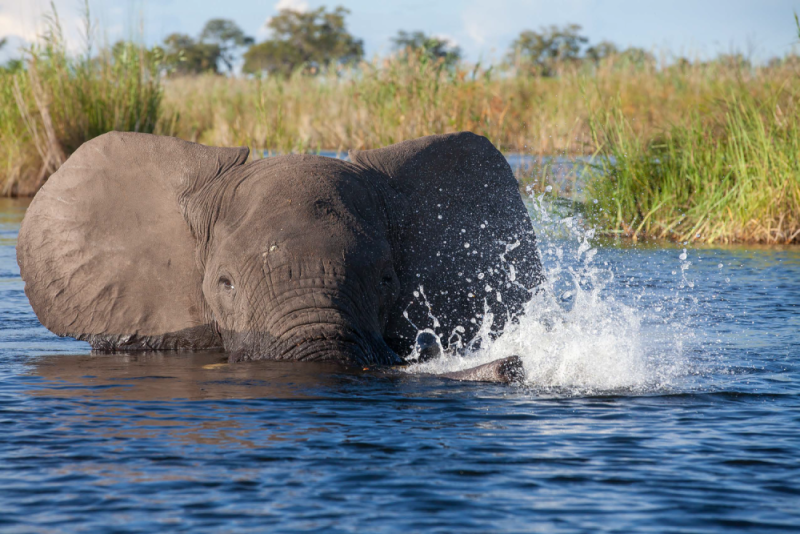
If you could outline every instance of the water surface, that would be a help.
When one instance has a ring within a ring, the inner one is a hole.
[[[0,532],[270,531],[381,532],[433,531],[672,532],[790,531],[800,529],[800,253],[797,249],[689,248],[608,243],[596,248],[567,221],[541,221],[541,249],[549,277],[547,294],[532,301],[528,317],[494,343],[485,343],[467,362],[443,361],[439,367],[458,367],[512,352],[522,355],[530,381],[521,387],[458,383],[418,375],[377,370],[346,372],[334,367],[258,362],[226,365],[222,353],[91,355],[85,343],[55,337],[39,324],[24,295],[13,248],[26,202],[0,200]],[[567,230],[559,236],[546,230],[555,225]]]

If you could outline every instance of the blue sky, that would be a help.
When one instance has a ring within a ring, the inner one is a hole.
[[[218,17],[233,19],[249,34],[260,40],[267,37],[263,23],[282,6],[304,9],[341,4],[353,11],[347,20],[350,31],[364,40],[368,56],[384,53],[390,49],[390,39],[399,30],[421,30],[451,39],[459,44],[469,61],[499,59],[519,31],[551,24],[578,23],[592,42],[608,39],[622,46],[631,45],[695,57],[707,57],[721,52],[738,51],[748,53],[757,60],[785,54],[798,39],[792,12],[800,12],[800,0],[673,0],[654,2],[646,0],[342,0],[331,2],[315,0],[229,0],[225,2],[206,0],[89,0],[92,15],[110,41],[143,32],[147,43],[157,42],[170,33],[179,32],[196,35],[208,19]],[[32,40],[41,26],[41,14],[49,9],[49,0],[0,0],[0,36],[13,36],[6,57],[18,43]],[[71,46],[80,47],[80,10],[84,0],[55,0]]]

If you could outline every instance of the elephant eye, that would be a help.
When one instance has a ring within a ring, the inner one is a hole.
[[[391,275],[386,275],[381,279],[381,284],[385,286],[391,286],[393,282],[393,279]]]
[[[233,284],[229,278],[223,276],[219,278],[219,283],[224,289],[229,291],[234,289],[234,285]]]

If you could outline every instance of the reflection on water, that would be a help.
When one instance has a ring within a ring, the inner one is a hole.
[[[314,398],[314,389],[333,386],[355,379],[352,372],[334,365],[306,363],[300,365],[283,362],[250,362],[239,364],[227,364],[227,354],[210,352],[187,353],[151,352],[84,355],[65,355],[34,358],[28,372],[32,375],[43,378],[46,382],[30,393],[36,395],[116,399],[140,401],[245,399],[266,397],[275,398]]]
[[[520,325],[481,351],[520,351],[532,381],[521,387],[460,383],[395,371],[353,371],[331,366],[261,362],[228,365],[221,353],[90,354],[87,344],[55,337],[38,323],[24,296],[13,249],[25,202],[0,200],[0,532],[112,531],[275,532],[305,530],[349,532],[640,531],[671,532],[791,531],[800,525],[800,250],[789,248],[655,246],[622,242],[588,246],[568,231],[555,235],[541,229],[541,250],[549,278],[548,294]]]

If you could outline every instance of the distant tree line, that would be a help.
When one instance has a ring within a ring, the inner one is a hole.
[[[230,20],[213,19],[206,24],[197,38],[177,33],[169,35],[155,51],[170,73],[188,74],[232,72],[237,54],[242,53],[242,72],[249,74],[264,73],[286,75],[301,69],[309,75],[360,62],[364,57],[364,42],[349,32],[345,20],[350,11],[341,6],[328,10],[325,6],[306,12],[284,9],[268,21],[269,38],[257,43]],[[589,61],[596,62],[611,56],[621,56],[638,65],[655,60],[647,51],[636,48],[620,50],[612,43],[605,41],[588,46],[588,39],[580,33],[581,26],[572,24],[563,27],[549,26],[538,31],[526,30],[513,42],[506,57],[507,62],[526,72],[542,76],[554,76],[559,66]],[[463,59],[460,47],[444,38],[417,31],[399,31],[391,41],[394,53],[401,58],[413,55],[453,67]]]
[[[223,19],[212,19],[206,23],[197,39],[185,34],[177,33],[171,34],[164,39],[163,45],[155,47],[151,52],[158,56],[165,67],[171,72],[179,74],[196,74],[206,72],[219,73],[223,70],[233,72],[237,52],[246,46],[251,46],[254,42],[253,38],[245,35],[234,21]],[[124,49],[125,42],[115,44],[120,50]]]
[[[235,22],[225,19],[210,19],[196,38],[186,34],[172,33],[160,44],[146,51],[168,74],[233,73],[237,59],[242,58],[241,70],[246,74],[288,75],[299,70],[311,75],[357,63],[364,59],[364,42],[347,31],[345,20],[350,11],[341,5],[329,10],[325,7],[303,12],[285,8],[268,21],[269,38],[257,43],[253,37],[247,36]],[[514,67],[520,73],[545,77],[555,76],[564,68],[597,64],[612,57],[624,64],[640,67],[655,65],[655,57],[645,49],[633,47],[622,49],[607,40],[591,45],[579,24],[569,24],[562,27],[552,25],[535,30],[523,30],[512,43],[505,56],[505,64]],[[412,56],[440,63],[447,68],[452,68],[462,60],[462,49],[445,39],[419,31],[399,31],[391,41],[395,55],[400,59]],[[722,54],[713,62],[728,67],[752,68],[749,60],[740,54]],[[122,41],[115,44],[112,50],[116,56],[131,50],[132,43]],[[788,61],[797,62],[797,56],[772,59],[767,66],[776,66]],[[0,69],[15,70],[23,67],[22,61],[12,60]],[[678,58],[674,65],[679,68],[690,63],[686,58]],[[0,39],[0,49],[7,42]]]
[[[581,25],[569,24],[563,27],[551,26],[543,28],[539,31],[525,30],[512,42],[506,60],[523,71],[542,76],[554,76],[558,69],[567,66],[582,64],[588,62],[596,64],[607,58],[616,57],[637,66],[644,66],[655,62],[654,56],[646,50],[633,47],[621,50],[612,42],[602,41],[594,45],[588,45],[589,39],[581,34]]]
[[[168,72],[180,75],[191,74],[233,72],[235,60],[241,53],[243,74],[259,74],[288,75],[298,70],[311,74],[358,63],[364,59],[364,42],[350,33],[346,26],[346,18],[351,12],[340,5],[330,10],[325,7],[303,12],[285,8],[268,21],[269,38],[259,43],[246,34],[231,20],[213,19],[207,22],[197,38],[176,32],[165,38],[162,45],[153,48],[150,52],[156,55]],[[604,41],[590,46],[579,25],[571,24],[563,27],[551,26],[536,31],[526,30],[513,42],[506,56],[507,63],[533,75],[554,76],[562,66],[590,62],[598,62],[610,56],[619,56],[636,65],[655,61],[651,53],[639,48],[618,49],[612,42]],[[446,39],[420,31],[399,31],[391,41],[393,52],[401,59],[411,55],[440,63],[448,69],[457,65],[463,58],[460,47]]]

